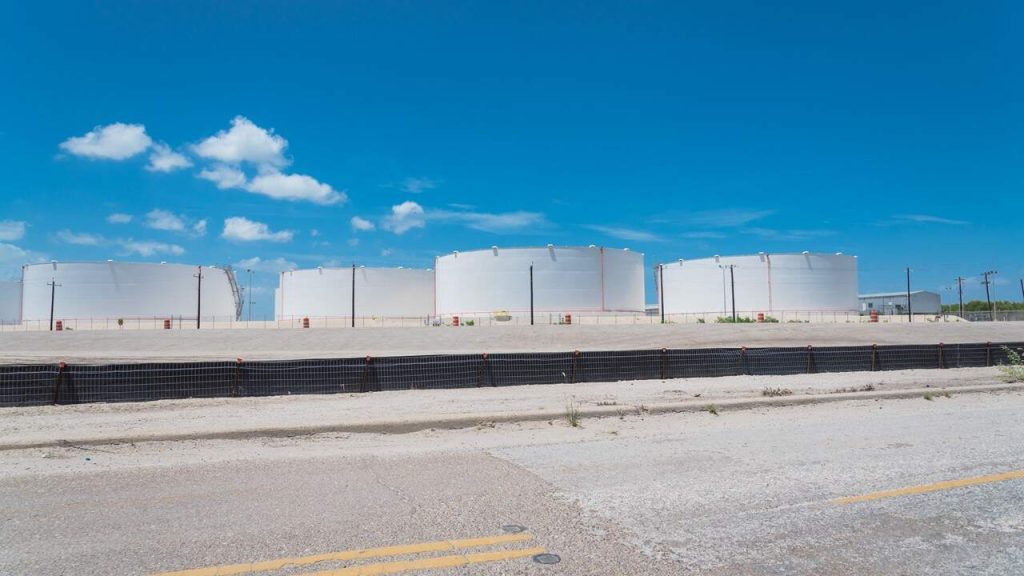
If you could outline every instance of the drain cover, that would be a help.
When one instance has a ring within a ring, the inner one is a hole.
[[[551,565],[559,563],[561,559],[559,555],[547,553],[542,553],[532,557],[533,561],[537,563],[547,565]]]
[[[502,526],[502,530],[507,533],[513,534],[525,532],[526,530],[525,526],[513,524]]]

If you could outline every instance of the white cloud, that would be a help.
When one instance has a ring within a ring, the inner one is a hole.
[[[75,233],[66,229],[56,233],[57,239],[67,244],[87,246],[97,246],[105,242],[103,236],[85,233]]]
[[[752,228],[744,229],[740,231],[766,240],[784,240],[789,241],[804,240],[832,236],[836,234],[834,230],[818,229],[786,229],[780,230],[756,227]]]
[[[144,125],[134,124],[115,123],[104,126],[97,126],[91,131],[82,136],[69,138],[60,144],[60,148],[74,155],[99,159],[123,160],[141,153],[151,146],[153,140],[146,134]]]
[[[718,232],[706,231],[694,231],[681,234],[681,237],[689,239],[719,239],[726,238],[724,234]]]
[[[416,194],[423,192],[425,190],[433,189],[437,187],[439,183],[438,181],[432,179],[419,177],[411,177],[402,181],[401,188],[404,192]]]
[[[393,250],[389,248],[386,248],[381,250],[381,256],[384,257],[388,257],[392,255],[393,254]]]
[[[246,185],[247,179],[244,173],[237,168],[222,164],[218,164],[210,168],[203,169],[198,175],[198,177],[215,183],[219,189],[242,188]]]
[[[0,263],[9,263],[13,262],[18,263],[23,263],[28,258],[29,253],[23,249],[15,245],[6,243],[0,243]]]
[[[184,155],[173,150],[169,146],[164,143],[158,143],[153,145],[153,151],[150,155],[147,170],[157,172],[170,172],[192,166],[192,162]]]
[[[411,201],[407,201],[400,204],[393,206],[391,215],[385,217],[382,223],[383,228],[399,235],[415,228],[424,228],[426,223],[424,208],[417,203]]]
[[[726,209],[690,213],[683,221],[692,225],[713,228],[725,228],[742,226],[774,214],[774,210],[727,209]]]
[[[310,236],[316,238],[314,237],[318,237],[320,234],[320,233],[318,229],[311,229],[310,232]]]
[[[231,217],[224,220],[223,238],[234,241],[258,241],[287,242],[293,239],[293,231],[286,231],[272,232],[267,224],[250,220],[243,217]]]
[[[19,240],[24,237],[27,226],[24,221],[0,220],[0,241],[14,241]]]
[[[251,270],[254,272],[258,272],[276,274],[283,272],[297,269],[297,264],[284,258],[280,257],[265,260],[259,257],[244,259],[234,264],[233,267],[238,271],[244,271]]]
[[[599,232],[613,238],[625,240],[647,242],[654,242],[661,241],[660,237],[650,232],[620,227],[613,227],[597,225],[586,226],[592,230]]]
[[[245,189],[251,192],[264,195],[276,199],[295,201],[308,201],[323,205],[330,205],[343,202],[348,199],[344,192],[335,191],[331,186],[320,182],[310,176],[298,174],[286,174],[271,171],[258,175],[251,180]]]
[[[166,210],[154,209],[146,214],[146,226],[152,229],[168,231],[183,231],[186,225],[184,218]]]
[[[181,255],[185,253],[185,249],[178,245],[159,242],[147,241],[137,241],[130,239],[118,240],[118,243],[126,254],[135,254],[147,257],[157,255]]]
[[[277,167],[283,167],[289,163],[283,154],[288,144],[284,138],[273,133],[275,131],[261,128],[243,116],[236,116],[232,121],[230,130],[222,130],[193,146],[193,151],[201,157],[229,164],[249,163]]]
[[[898,220],[907,221],[917,223],[939,224],[954,225],[965,225],[969,223],[965,221],[930,215],[916,214],[912,214],[910,215],[902,215],[894,217]]]
[[[106,219],[108,223],[115,224],[125,224],[129,223],[133,220],[133,216],[129,214],[119,213],[113,213],[108,215]]]
[[[481,231],[497,233],[518,231],[522,229],[547,224],[544,215],[540,213],[521,211],[502,213],[492,213],[465,211],[436,210],[428,213],[428,217],[433,220],[458,222],[463,224],[469,228]]]
[[[207,219],[203,219],[196,222],[192,225],[192,231],[195,236],[205,236],[207,232]]]
[[[358,216],[353,216],[350,221],[351,226],[354,231],[373,231],[376,227],[374,223],[369,220],[362,218]]]
[[[232,266],[237,270],[252,270],[257,272],[278,273],[285,271],[297,269],[297,264],[293,262],[281,257],[265,260],[257,256],[250,258],[241,260]]]

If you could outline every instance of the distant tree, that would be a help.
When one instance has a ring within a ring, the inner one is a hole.
[[[1014,302],[1003,300],[993,301],[994,308],[999,311],[1020,310],[1024,310],[1024,303],[1020,302]],[[987,302],[983,300],[972,300],[964,303],[964,308],[966,312],[986,312],[989,310]],[[955,313],[959,312],[959,304],[944,304],[942,307],[943,311],[949,313]]]

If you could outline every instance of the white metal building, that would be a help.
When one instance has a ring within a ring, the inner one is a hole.
[[[21,313],[21,281],[0,281],[0,324],[16,324],[20,323]]]
[[[864,315],[876,310],[880,315],[896,315],[907,314],[907,292],[896,292],[863,294],[859,296],[860,310]],[[910,298],[911,310],[913,314],[933,314],[937,315],[942,313],[941,300],[941,295],[933,291],[910,291]]]
[[[202,267],[201,303],[199,296],[198,266],[160,263],[129,263],[108,261],[104,262],[55,262],[22,266],[22,321],[42,321],[50,319],[51,283],[57,284],[53,294],[54,318],[66,320],[100,319],[167,318],[195,319],[198,311],[204,319],[236,320],[240,311],[240,299],[233,273],[229,268]]]
[[[564,313],[644,312],[644,273],[643,254],[623,249],[612,249],[594,246],[584,247],[557,247],[551,245],[541,248],[499,248],[453,253],[436,258],[436,313],[441,316],[460,315],[488,315],[496,313],[522,314],[530,312],[530,267],[533,266],[533,296],[535,312]]]
[[[328,318],[351,317],[353,309],[353,285],[355,290],[355,317],[378,317],[407,318],[432,316],[434,307],[434,272],[430,270],[398,268],[372,268],[360,267],[322,268],[287,271],[281,273],[278,287],[275,292],[275,314],[278,320],[308,317]]]
[[[796,254],[759,254],[755,255],[731,256],[678,261],[661,265],[661,284],[665,294],[659,294],[659,304],[663,299],[665,314],[712,313],[725,313],[732,311],[732,292],[735,288],[735,306],[738,313],[807,312],[854,312],[858,310],[856,257],[836,254],[804,253]]]

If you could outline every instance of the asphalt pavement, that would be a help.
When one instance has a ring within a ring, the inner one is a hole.
[[[566,420],[489,425],[460,430],[429,430],[402,435],[336,434],[290,438],[164,442],[6,451],[0,462],[0,573],[21,575],[228,574],[294,575],[299,574],[621,575],[676,574],[1020,574],[1024,566],[1024,392],[1007,392],[770,408],[651,416],[643,411],[571,425]]]

